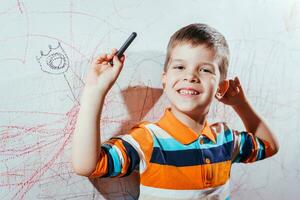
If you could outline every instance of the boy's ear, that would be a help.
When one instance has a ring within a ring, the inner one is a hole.
[[[223,81],[219,83],[218,89],[216,95],[215,93],[215,97],[218,99],[221,99],[225,94],[227,91],[229,87],[229,81],[227,80],[223,80]]]

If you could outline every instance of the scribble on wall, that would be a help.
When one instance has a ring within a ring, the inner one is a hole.
[[[65,72],[67,72],[69,68],[69,59],[65,51],[62,47],[60,42],[56,42],[58,43],[57,47],[54,48],[50,45],[48,45],[49,50],[46,54],[42,51],[40,51],[40,57],[36,56],[36,59],[40,66],[42,71],[51,74],[63,74],[66,81],[74,99],[78,104],[80,104],[78,100],[75,96],[74,92],[65,74]]]
[[[36,58],[41,67],[41,70],[47,73],[52,74],[61,74],[67,71],[69,67],[69,59],[66,53],[59,42],[58,41],[58,46],[54,48],[50,45],[48,45],[49,49],[48,53],[44,54],[44,52],[42,51],[40,51],[41,56],[39,57],[37,56]]]
[[[162,91],[160,78],[168,40],[172,33],[180,27],[195,22],[207,23],[224,33],[230,46],[231,56],[228,78],[238,74],[245,86],[245,90],[254,107],[263,115],[280,138],[280,153],[272,159],[249,165],[237,165],[232,167],[231,182],[231,198],[244,200],[257,199],[299,199],[300,170],[300,160],[294,158],[300,154],[299,144],[300,112],[299,66],[300,62],[300,3],[295,0],[279,0],[271,4],[267,1],[246,1],[239,3],[232,1],[204,2],[192,1],[187,4],[181,1],[162,1],[158,6],[150,1],[95,1],[88,3],[84,1],[51,1],[45,2],[13,1],[3,0],[0,7],[0,44],[1,48],[0,61],[0,89],[2,96],[0,106],[0,200],[19,199],[135,199],[138,193],[135,189],[139,186],[138,174],[120,179],[98,179],[90,180],[74,173],[71,163],[71,142],[80,105],[78,100],[85,84],[84,79],[91,61],[99,52],[108,52],[111,47],[118,47],[130,31],[137,31],[141,36],[127,53],[126,63],[116,83],[105,100],[101,117],[101,140],[105,141],[114,136],[128,133],[131,127],[143,120],[155,122],[169,103]],[[232,109],[216,103],[211,109],[210,122],[223,121],[238,129],[243,129],[242,122]],[[182,12],[182,7],[186,7],[187,12]]]

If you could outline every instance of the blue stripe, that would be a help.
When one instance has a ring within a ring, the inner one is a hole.
[[[226,197],[226,199],[224,200],[230,200],[230,196]]]
[[[212,148],[208,149],[192,149],[173,151],[166,151],[161,149],[157,147],[154,147],[153,150],[152,156],[150,160],[150,162],[165,165],[170,165],[179,167],[184,166],[192,166],[206,164],[205,161],[206,158],[210,159],[210,163],[214,163],[221,162],[229,160],[231,160],[231,154],[232,150],[233,142],[229,142],[217,147]]]
[[[108,172],[101,177],[110,177],[112,174],[114,170],[114,167],[113,160],[109,152],[109,149],[112,147],[109,145],[105,144],[101,146],[101,149],[104,150],[105,154],[106,153],[108,157],[108,164],[107,169],[108,167]]]
[[[243,147],[245,142],[245,138],[244,134],[240,133],[239,138],[240,136],[240,141],[241,139],[239,146],[240,144],[240,150],[239,148],[240,153],[238,153],[242,155],[243,153]]]
[[[262,158],[263,148],[264,148],[262,144],[260,143],[262,142],[258,142],[258,154],[256,160],[261,160]]]
[[[128,157],[130,162],[127,172],[124,176],[127,176],[139,166],[140,160],[138,153],[132,146],[131,144],[124,140],[120,138],[119,138],[122,142],[126,150],[126,154]]]
[[[239,163],[242,157],[241,158],[242,152],[241,154],[241,149],[237,150],[239,151],[235,158],[233,159],[233,163]],[[237,142],[240,143],[236,145],[241,145],[242,146],[244,142],[244,140],[241,135],[235,135],[235,137],[238,137]]]
[[[181,144],[181,143],[173,138],[159,138],[155,136],[153,137],[154,141],[154,147],[158,147],[161,148],[166,151],[176,151],[180,150],[197,149],[209,149],[213,147],[217,147],[229,142],[232,142],[233,140],[232,132],[229,130],[228,130],[224,133],[219,133],[216,139],[217,143],[215,144],[211,141],[209,139],[205,138],[205,143],[200,145],[199,144],[199,140],[200,138],[194,142],[188,145]]]
[[[167,151],[178,150],[184,150],[193,149],[197,148],[199,141],[196,140],[196,141],[188,145],[184,145],[182,144],[176,140],[172,138],[158,138],[154,137],[154,147],[161,148]]]
[[[231,130],[229,129],[227,129],[224,134],[223,132],[218,134],[217,133],[217,137],[216,140],[218,145],[223,145],[225,143],[232,142],[233,140],[233,134]]]
[[[264,143],[262,143],[263,147],[261,160],[266,158],[265,146]]]
[[[262,141],[262,140],[258,139],[260,138],[257,138],[259,142],[259,148],[260,146],[259,153],[259,158],[258,156],[257,160],[261,160],[265,159],[266,155],[265,157],[265,146],[263,142]]]
[[[114,149],[113,147],[109,149],[109,153],[111,154],[113,161],[114,166],[114,170],[112,174],[112,176],[117,176],[121,171],[121,164],[119,156],[116,150],[115,151],[115,147]]]
[[[237,163],[240,162],[244,162],[252,155],[252,151],[254,148],[254,144],[252,139],[254,136],[255,143],[257,143],[258,147],[258,151],[257,155],[256,160],[261,160],[265,158],[265,147],[263,141],[253,135],[251,135],[247,132],[241,132],[239,136],[241,139],[239,146],[240,145],[239,153],[236,157],[233,162]]]
[[[246,132],[241,132],[241,135],[243,139],[244,137],[244,142],[243,146],[240,147],[241,151],[241,160],[239,161],[243,162],[247,160],[251,155],[252,151],[254,148],[253,139],[252,141],[252,136]]]
[[[236,154],[236,158],[234,158],[233,162],[236,163],[242,162],[241,161],[241,160],[243,157],[243,147],[245,142],[245,138],[243,133],[242,132],[238,135],[235,136],[240,138],[238,139],[241,139],[236,141],[240,143],[236,145],[240,146],[239,147],[239,151],[237,155]]]

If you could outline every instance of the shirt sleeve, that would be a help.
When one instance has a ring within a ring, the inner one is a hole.
[[[268,142],[257,137],[253,134],[249,132],[245,131],[240,132],[236,130],[232,130],[234,144],[232,160],[233,163],[249,163],[265,159],[265,158],[270,157],[271,153],[271,149],[269,144]]]
[[[107,177],[122,177],[127,176],[136,169],[138,169],[142,161],[143,164],[145,160],[144,151],[143,151],[145,147],[141,147],[140,143],[138,138],[148,138],[144,135],[149,133],[138,125],[131,129],[130,133],[122,136],[113,137],[106,142],[104,142],[101,146],[100,156],[95,169],[93,173],[88,178]]]

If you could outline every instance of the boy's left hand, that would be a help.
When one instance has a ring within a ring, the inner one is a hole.
[[[229,82],[229,87],[223,97],[219,98],[216,95],[216,97],[218,100],[226,105],[235,106],[242,104],[247,102],[247,100],[242,87],[241,86],[240,82],[238,77],[235,77],[234,80],[230,79],[228,80]]]

